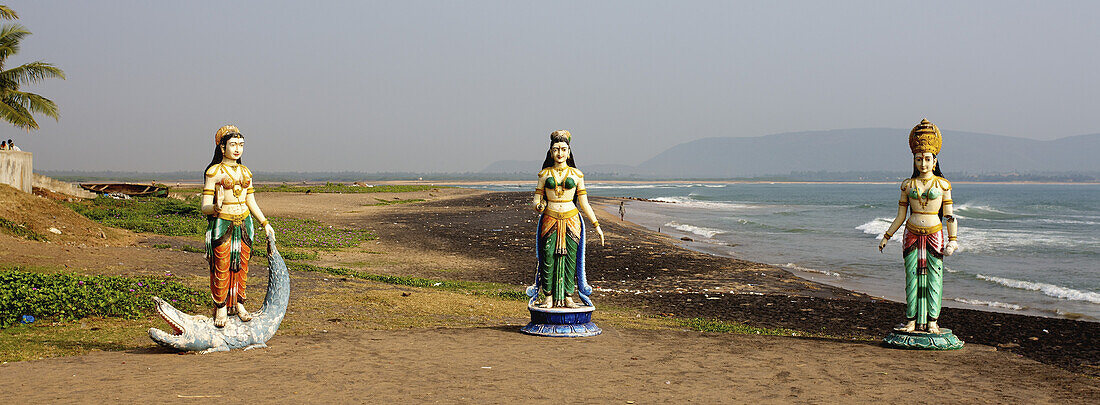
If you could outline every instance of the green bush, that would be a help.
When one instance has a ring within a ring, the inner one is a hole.
[[[31,315],[36,318],[60,321],[74,320],[92,316],[103,317],[118,317],[134,319],[154,312],[151,296],[158,296],[172,303],[177,308],[188,313],[208,303],[208,293],[192,289],[169,277],[84,276],[69,273],[49,274],[26,272],[17,267],[11,270],[0,270],[0,328],[6,328],[19,322],[23,315]]]
[[[46,237],[23,225],[17,224],[4,218],[0,218],[0,232],[6,233],[18,237],[22,237],[29,240],[38,241],[47,241]]]
[[[363,242],[376,239],[371,233],[363,230],[335,228],[315,220],[288,218],[270,218],[270,223],[275,231],[279,247],[284,247],[300,249],[336,249],[357,246]],[[257,223],[254,250],[258,253],[266,250],[266,235],[262,228]],[[315,258],[317,254],[313,254],[309,259]]]
[[[208,221],[200,210],[200,199],[194,196],[181,200],[173,198],[139,197],[126,200],[112,198],[104,196],[99,196],[90,202],[80,202],[66,203],[70,208],[90,219],[109,226],[127,229],[137,232],[152,233],[173,236],[203,235]]]

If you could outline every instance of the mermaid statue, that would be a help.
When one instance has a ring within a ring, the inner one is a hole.
[[[224,327],[229,314],[236,314],[242,322],[250,321],[252,317],[245,307],[246,295],[245,291],[254,235],[253,216],[264,230],[270,242],[274,240],[274,231],[256,203],[251,171],[240,162],[244,147],[244,137],[236,126],[226,125],[217,130],[214,139],[215,146],[212,160],[206,169],[201,210],[208,218],[208,225],[205,235],[206,254],[209,263],[211,296],[215,305],[214,322],[215,327]]]
[[[903,255],[905,269],[906,321],[885,339],[887,344],[898,347],[928,349],[958,349],[964,344],[947,329],[941,329],[938,324],[943,292],[943,256],[949,256],[958,249],[957,236],[957,222],[953,214],[952,188],[950,182],[943,177],[937,158],[942,148],[942,136],[940,130],[925,118],[909,134],[909,144],[913,157],[913,172],[911,178],[902,182],[896,217],[880,241],[878,250],[882,251],[895,232],[904,224]],[[946,230],[946,244],[944,236]]]
[[[604,236],[597,219],[588,202],[583,173],[576,168],[570,147],[571,135],[569,131],[559,130],[550,134],[550,146],[539,174],[532,206],[541,214],[536,230],[537,247],[536,252],[537,261],[534,284],[526,289],[533,321],[522,330],[528,333],[550,336],[590,336],[601,332],[589,319],[594,308],[589,296],[593,291],[586,279],[584,254],[586,227],[580,216],[581,211],[590,220],[603,245]],[[576,292],[583,304],[576,303],[572,297]]]

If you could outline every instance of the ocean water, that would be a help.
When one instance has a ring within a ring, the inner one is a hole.
[[[589,181],[589,195],[644,198],[659,202],[627,201],[626,219],[679,238],[686,236],[695,240],[687,245],[706,252],[776,265],[809,279],[898,301],[904,301],[904,277],[899,230],[882,254],[877,249],[878,240],[894,218],[900,191],[897,184],[744,184],[604,184]],[[959,251],[945,259],[944,306],[1100,321],[1100,185],[1006,184],[954,183],[952,193],[959,225]],[[478,187],[513,191],[533,188],[527,185]],[[609,210],[617,216],[617,206]]]

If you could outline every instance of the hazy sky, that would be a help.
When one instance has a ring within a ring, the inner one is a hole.
[[[637,164],[677,143],[714,136],[757,136],[790,131],[866,127],[909,128],[925,116],[943,128],[1042,139],[1100,132],[1100,73],[1100,2],[718,2],[466,1],[461,2],[101,1],[35,1],[7,1],[21,16],[20,22],[34,33],[5,67],[41,59],[63,67],[69,80],[53,80],[26,88],[60,104],[61,121],[40,117],[41,130],[29,134],[4,124],[0,138],[15,138],[24,149],[35,152],[35,169],[151,171],[201,170],[212,156],[214,130],[226,123],[236,123],[247,138],[245,161],[254,171],[478,171],[496,159],[542,160],[551,130],[570,129],[579,166],[594,163]]]

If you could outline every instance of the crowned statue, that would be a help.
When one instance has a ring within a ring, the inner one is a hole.
[[[937,157],[942,149],[942,134],[934,124],[924,119],[909,133],[909,144],[913,157],[913,171],[911,177],[901,183],[897,215],[879,242],[879,251],[883,250],[896,231],[904,225],[905,229],[902,241],[905,272],[906,320],[884,339],[889,346],[918,349],[959,349],[964,344],[947,329],[940,328],[938,322],[943,294],[943,258],[950,255],[958,249],[957,237],[958,225],[953,213],[952,184],[943,177]]]
[[[527,289],[532,321],[522,329],[526,333],[548,336],[590,336],[598,334],[602,331],[590,321],[594,307],[588,296],[593,292],[586,279],[585,256],[586,227],[580,216],[582,212],[590,221],[602,245],[604,236],[594,212],[588,202],[583,173],[577,169],[570,146],[571,136],[570,131],[560,130],[550,134],[550,146],[538,177],[532,207],[541,214],[536,230],[536,264],[534,284]],[[572,300],[575,292],[583,304]]]

